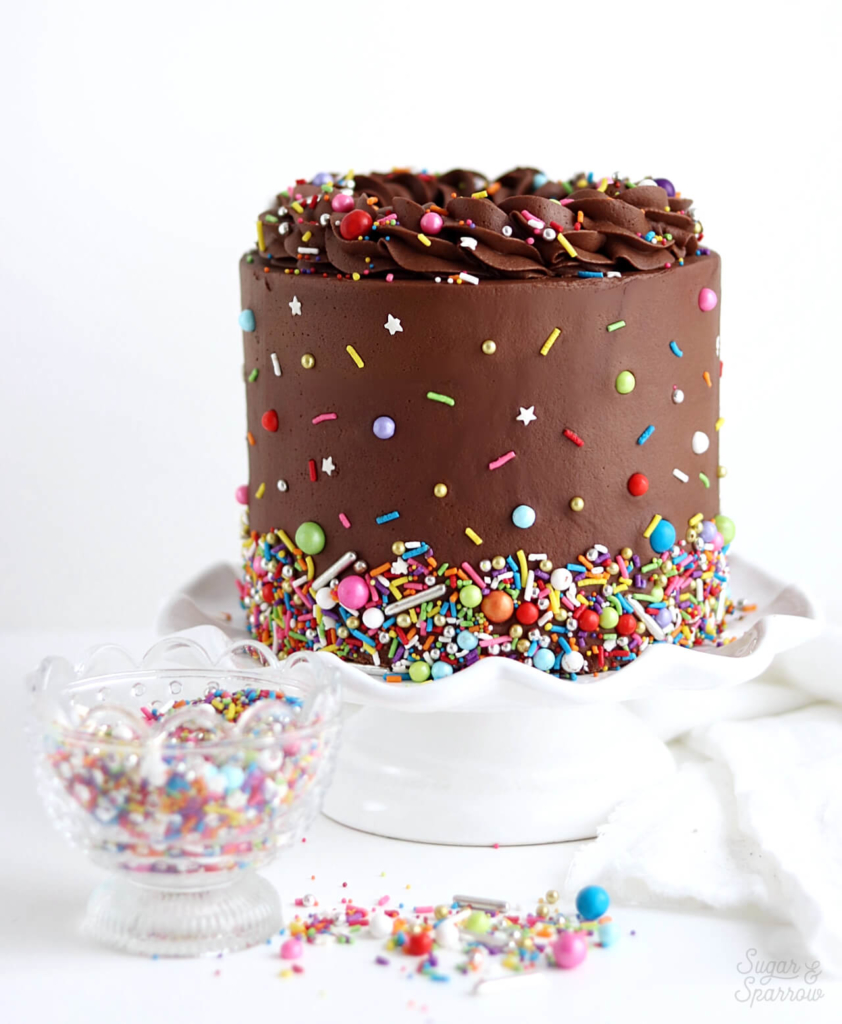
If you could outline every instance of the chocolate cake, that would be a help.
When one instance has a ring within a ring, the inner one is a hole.
[[[654,641],[692,646],[719,642],[729,605],[727,553],[735,528],[719,511],[719,257],[705,247],[691,204],[664,179],[637,181],[581,175],[557,182],[532,169],[518,169],[491,182],[468,170],[437,176],[402,171],[353,177],[324,174],[288,187],[257,222],[257,246],[241,263],[250,483],[237,491],[245,505],[242,598],[250,632],[282,655],[313,648],[384,670],[389,681],[440,679],[488,654],[509,657],[573,680],[623,667]]]

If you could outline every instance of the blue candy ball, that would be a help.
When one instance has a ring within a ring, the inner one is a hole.
[[[256,326],[255,317],[253,311],[249,309],[245,309],[239,314],[238,322],[241,329],[246,332],[253,332]]]
[[[532,662],[534,667],[542,671],[549,671],[553,666],[555,661],[555,657],[549,649],[543,648],[539,648],[532,657]]]
[[[598,934],[600,942],[603,947],[609,947],[617,943],[620,937],[620,930],[618,925],[614,921],[599,925]]]
[[[453,674],[453,670],[452,665],[440,661],[433,663],[432,672],[432,679],[440,679],[449,676]]]
[[[475,634],[467,630],[463,630],[457,635],[456,640],[457,645],[461,650],[470,651],[475,649],[478,644],[478,640]]]
[[[534,175],[532,184],[535,189],[539,188],[546,184],[548,180],[547,175],[542,172],[538,172]]]
[[[514,510],[511,517],[514,525],[522,529],[528,529],[534,525],[536,518],[536,514],[534,509],[527,505],[519,505]]]
[[[607,892],[600,886],[591,885],[581,889],[576,898],[576,908],[584,921],[594,921],[604,915],[610,905],[610,899]]]
[[[676,538],[676,531],[674,527],[668,520],[662,519],[656,526],[649,539],[653,551],[660,554],[671,549],[675,542]]]

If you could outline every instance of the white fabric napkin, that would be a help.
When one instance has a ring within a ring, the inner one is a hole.
[[[635,794],[617,806],[595,841],[582,849],[572,862],[565,887],[572,893],[589,883],[603,884],[618,901],[664,905],[689,902],[729,910],[756,906],[797,929],[806,947],[829,972],[842,973],[842,707],[824,702],[770,717],[720,722],[695,728],[673,747],[682,763],[674,777]],[[826,635],[791,661],[777,667],[778,678],[791,683],[805,681],[811,692],[839,700],[842,678],[813,685],[813,669],[821,663],[825,674],[841,637]]]

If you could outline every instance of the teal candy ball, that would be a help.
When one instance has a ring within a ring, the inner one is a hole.
[[[295,536],[295,543],[305,554],[314,555],[319,554],[325,547],[326,540],[324,531],[320,525],[314,522],[309,521],[301,524],[296,531]]]
[[[610,904],[610,899],[606,890],[599,886],[592,885],[581,889],[576,898],[576,908],[584,921],[595,921],[605,914]]]
[[[532,660],[533,666],[541,671],[549,671],[553,666],[555,661],[555,657],[551,651],[541,647],[533,656]]]
[[[512,521],[515,526],[522,529],[527,529],[534,525],[536,518],[535,510],[531,507],[527,505],[519,505],[514,510],[512,514]]]
[[[675,542],[676,538],[676,531],[674,527],[668,520],[662,519],[656,526],[649,539],[653,551],[660,554],[671,549]]]

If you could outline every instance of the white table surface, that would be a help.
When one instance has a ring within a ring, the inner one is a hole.
[[[151,960],[112,953],[79,937],[77,930],[89,892],[104,875],[53,831],[36,795],[21,717],[26,703],[22,677],[44,654],[80,655],[90,644],[113,639],[139,655],[153,639],[151,630],[111,631],[106,634],[0,634],[4,692],[0,725],[0,1023],[9,1024],[80,1022],[87,1024],[130,1024],[157,1021],[280,1021],[295,1018],[308,1024],[412,1022],[442,1024],[498,1019],[517,1021],[668,1021],[793,1020],[805,1023],[842,1019],[842,983],[823,975],[817,983],[825,997],[810,1003],[761,1003],[750,1007],[736,998],[746,992],[738,966],[754,948],[756,959],[776,959],[800,948],[793,931],[759,915],[734,916],[702,910],[661,910],[611,906],[624,934],[621,943],[609,950],[593,949],[584,965],[574,971],[548,970],[544,979],[513,983],[482,995],[471,994],[476,975],[464,976],[453,970],[454,954],[442,954],[442,969],[452,976],[448,983],[435,983],[413,973],[415,959],[391,954],[388,968],[373,964],[382,944],[362,937],[352,946],[305,947],[302,975],[280,978],[279,942],[220,959],[185,961]],[[444,847],[389,840],[357,832],[320,817],[302,842],[264,871],[282,895],[288,920],[293,898],[312,891],[326,908],[349,896],[365,907],[386,894],[410,906],[445,902],[457,892],[506,898],[529,909],[547,888],[560,888],[578,843],[500,849]]]

